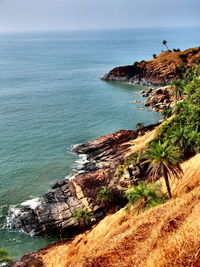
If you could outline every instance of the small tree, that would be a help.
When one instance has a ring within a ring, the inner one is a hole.
[[[129,210],[132,205],[135,204],[136,204],[136,208],[138,212],[141,211],[142,211],[160,204],[164,203],[165,199],[165,197],[161,190],[161,186],[158,184],[153,183],[149,184],[147,184],[143,181],[139,181],[138,184],[138,185],[130,187],[132,188],[126,192],[126,194],[128,201],[127,209]]]
[[[155,181],[161,179],[159,178],[164,177],[168,193],[170,198],[172,197],[169,181],[169,178],[175,178],[180,179],[182,176],[183,171],[180,165],[181,157],[181,153],[179,148],[171,145],[168,145],[168,141],[162,143],[159,141],[155,143],[152,143],[146,152],[147,160],[144,162],[148,162],[150,163],[148,171],[149,171],[149,176],[151,181]]]
[[[166,109],[162,111],[162,115],[164,116],[164,119],[166,119],[170,117],[171,115],[172,117],[172,109],[170,108],[171,109]]]
[[[13,258],[9,256],[8,252],[6,250],[2,248],[0,248],[0,263],[3,263],[1,262],[6,263],[13,262]]]
[[[140,129],[144,127],[144,123],[142,122],[138,122],[136,125],[136,129]]]
[[[91,219],[92,213],[86,208],[79,208],[75,210],[74,210],[73,214],[72,214],[74,218],[74,219],[78,221],[80,227],[84,230],[85,230],[88,225],[91,221]]]
[[[175,98],[176,102],[183,94],[184,88],[182,82],[182,80],[173,80],[171,83],[174,93]]]
[[[166,45],[166,47],[169,52],[169,49],[167,45],[167,41],[165,40],[164,39],[162,43],[165,47]]]
[[[155,59],[157,55],[155,54],[153,54],[153,58]]]
[[[97,195],[97,200],[99,200],[103,203],[104,203],[106,207],[110,208],[112,204],[114,196],[112,191],[108,188],[103,188],[105,189],[100,190]]]

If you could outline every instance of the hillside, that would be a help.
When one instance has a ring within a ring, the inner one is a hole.
[[[163,205],[151,209],[139,215],[135,215],[131,212],[127,213],[122,209],[113,215],[108,215],[96,226],[92,230],[78,236],[70,243],[66,241],[57,244],[51,245],[35,254],[33,253],[31,257],[25,257],[24,260],[29,266],[64,267],[68,266],[72,267],[123,266],[149,266],[154,267],[159,266],[199,266],[200,254],[200,222],[199,218],[200,210],[200,153],[182,164],[184,175],[179,184],[174,191],[179,197],[168,201]],[[190,190],[187,194],[182,192],[188,191],[190,186]]]
[[[129,82],[134,84],[151,85],[165,85],[174,79],[178,79],[182,78],[182,72],[187,69],[195,67],[199,63],[200,53],[200,48],[197,47],[192,49],[188,49],[184,51],[177,52],[173,52],[167,51],[163,52],[154,59],[146,61],[136,62],[132,65],[116,67],[102,77],[103,80],[112,81],[118,81]]]
[[[69,233],[75,229],[84,232],[76,237],[52,244],[43,249],[26,255],[18,262],[13,265],[14,267],[31,266],[61,267],[68,266],[73,267],[120,266],[152,267],[163,266],[189,266],[197,267],[200,263],[200,222],[199,218],[200,210],[200,122],[200,66],[185,72],[183,79],[174,81],[169,88],[174,99],[174,104],[165,109],[163,123],[144,127],[141,123],[136,131],[122,130],[109,135],[100,137],[93,141],[79,145],[74,149],[77,153],[86,154],[88,159],[83,174],[76,174],[70,179],[56,184],[49,193],[45,194],[39,207],[34,210],[28,209],[23,210],[15,217],[15,223],[21,224],[30,233],[36,229],[31,216],[35,214],[44,231],[38,234],[53,233]],[[74,212],[78,208],[83,212],[81,216],[74,218]],[[85,220],[86,224],[80,224]],[[101,198],[98,197],[101,192]]]

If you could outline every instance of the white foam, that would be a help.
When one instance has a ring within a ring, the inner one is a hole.
[[[39,198],[36,198],[32,199],[25,201],[20,204],[21,206],[30,207],[31,209],[35,209],[36,208],[40,205],[40,199]]]
[[[4,227],[8,228],[12,228],[12,223],[16,216],[20,213],[20,209],[23,207],[28,207],[32,209],[34,209],[40,205],[40,199],[38,198],[34,198],[23,202],[19,204],[14,205],[10,205],[10,207],[8,209],[8,215],[6,217],[6,224],[5,222]]]
[[[77,156],[79,157],[78,158],[72,166],[73,167],[73,171],[78,171],[80,173],[84,171],[79,170],[83,168],[85,163],[89,162],[87,158],[87,155],[85,154],[81,154]]]
[[[77,144],[71,145],[71,151],[72,151],[76,148],[82,144],[81,143]]]
[[[8,210],[8,215],[6,217],[6,224],[5,222],[4,227],[5,227],[8,228],[6,227],[10,228],[12,227],[12,223],[15,218],[20,211],[20,208],[16,206],[19,206],[17,205],[11,205]]]

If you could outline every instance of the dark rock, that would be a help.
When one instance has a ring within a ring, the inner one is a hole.
[[[153,110],[157,111],[161,111],[165,109],[168,109],[169,107],[172,103],[174,101],[173,96],[170,92],[168,87],[160,87],[162,88],[158,88],[154,89],[151,93],[151,95],[148,99],[145,104],[145,106],[152,106]]]
[[[91,162],[86,162],[81,169],[81,171],[88,172],[92,172],[97,170],[100,168],[95,164],[97,163]]]
[[[164,86],[168,84],[175,79],[182,79],[182,74],[179,69],[178,66],[183,63],[179,56],[181,53],[165,51],[158,56],[154,59],[147,61],[141,61],[136,65],[132,65],[117,67],[113,69],[108,73],[103,76],[102,79],[108,81],[116,81],[129,82],[133,84],[150,85],[155,85]],[[195,60],[192,60],[189,50],[192,51],[192,49],[180,52],[186,55],[186,58],[189,57],[186,65],[184,66],[187,68],[195,67],[196,65]],[[193,59],[198,55],[192,55]],[[200,57],[200,51],[198,50],[198,54]]]
[[[103,188],[108,187],[117,192],[119,191],[118,187],[118,181],[114,175],[117,166],[124,161],[129,145],[124,144],[133,138],[135,138],[142,132],[152,129],[159,124],[154,125],[150,125],[138,130],[123,130],[104,136],[100,137],[93,141],[76,146],[75,151],[82,154],[87,154],[88,161],[83,168],[84,173],[73,175],[70,179],[66,179],[53,185],[50,191],[45,194],[40,200],[40,204],[35,208],[22,208],[13,221],[12,227],[16,229],[21,229],[33,236],[41,235],[46,236],[55,236],[66,235],[71,236],[78,233],[82,230],[76,220],[74,220],[73,215],[74,210],[84,206],[93,212],[93,215],[91,225],[106,215],[106,210],[104,205],[98,201],[96,197],[99,191]],[[123,203],[123,197],[121,194],[121,199],[118,197],[116,198],[119,203]],[[134,171],[132,170],[132,176]],[[118,195],[120,196],[120,191]]]
[[[149,92],[145,93],[141,96],[145,97],[149,97],[149,93],[147,93]]]

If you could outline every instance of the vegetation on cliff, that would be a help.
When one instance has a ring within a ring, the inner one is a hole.
[[[147,138],[147,134],[134,141],[135,133],[126,133],[130,135],[124,143],[118,140],[115,152],[120,157],[116,164],[113,160],[113,149],[109,155],[111,161],[105,160],[103,176],[98,169],[99,183],[94,185],[96,200],[109,209],[115,201],[111,189],[114,182],[118,189],[126,192],[129,214],[121,210],[113,215],[108,215],[90,231],[77,237],[69,244],[59,244],[52,248],[36,253],[36,257],[40,257],[45,266],[104,266],[172,266],[197,266],[200,261],[200,238],[199,229],[200,193],[200,168],[199,164],[200,156],[200,124],[200,66],[189,68],[178,68],[181,73],[181,79],[172,82],[171,87],[176,102],[173,108],[169,107],[166,113],[164,122]],[[91,218],[89,209],[79,207],[73,214],[75,220],[85,229]],[[80,186],[82,181],[86,184],[93,183],[98,179],[88,174],[87,178],[84,174],[73,181],[75,187]],[[184,61],[192,55],[197,55],[200,50],[189,51],[187,57],[177,51],[179,59]],[[97,142],[101,153],[104,158],[108,151],[104,148],[105,137],[101,137],[101,142]],[[96,144],[91,144],[79,147],[84,152],[88,149],[96,152]],[[165,190],[160,189],[164,178],[169,196],[174,198],[167,201]],[[102,183],[102,178],[105,178],[105,172],[109,172],[112,164],[113,168],[106,179],[106,183]],[[92,196],[87,187],[83,187],[83,191],[87,189],[89,196]],[[138,125],[137,136],[141,129],[142,125]],[[160,180],[161,184],[148,182]],[[127,149],[120,155],[122,147]],[[134,212],[134,217],[132,211],[138,211],[139,215]],[[113,146],[113,140],[108,142]],[[126,157],[123,156],[126,151]],[[174,178],[183,178],[179,180]]]
[[[133,185],[137,187],[137,183],[142,179],[148,181],[156,181],[163,177],[165,182],[169,197],[172,198],[170,183],[170,179],[180,179],[182,176],[182,170],[180,166],[180,163],[200,152],[200,78],[199,80],[200,72],[200,65],[195,68],[191,68],[182,73],[183,79],[179,80],[174,80],[169,87],[176,100],[175,105],[166,109],[164,113],[165,119],[161,126],[157,127],[157,132],[155,138],[149,143],[147,147],[138,153],[134,153],[125,160],[123,164],[118,167],[115,175],[121,177],[125,176],[128,171],[130,173],[129,177],[135,175],[136,179],[132,180]],[[138,170],[140,177],[136,175]],[[135,171],[131,173],[130,169]]]
[[[184,51],[180,51],[179,49],[174,49],[173,52],[169,50],[163,52],[159,55],[154,55],[152,60],[136,62],[132,65],[117,67],[113,69],[108,73],[101,78],[107,80],[122,81],[129,82],[135,84],[152,85],[150,84],[157,85],[167,85],[172,81],[176,79],[182,79],[184,75],[189,69],[194,68],[200,63],[200,47],[195,47],[197,48],[188,49]],[[164,46],[167,43],[164,39]]]

